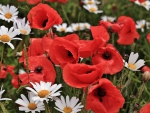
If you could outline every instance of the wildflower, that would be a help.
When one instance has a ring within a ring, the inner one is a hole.
[[[30,26],[33,28],[39,29],[42,30],[47,30],[51,28],[51,27],[55,25],[60,24],[62,23],[62,19],[58,13],[56,13],[58,12],[49,6],[50,5],[39,3],[38,5],[32,8],[29,12],[27,18],[28,16],[28,21],[30,22]]]
[[[102,3],[97,0],[82,0],[80,1],[87,5],[89,4],[90,5],[94,4],[98,4]]]
[[[10,22],[11,21],[16,21],[16,19],[18,16],[17,17],[18,13],[17,8],[15,6],[11,6],[7,5],[8,6],[2,6],[0,12],[0,19]]]
[[[150,33],[148,33],[146,37],[148,42],[150,43]]]
[[[143,59],[141,59],[137,61],[137,60],[139,56],[138,53],[136,53],[134,54],[134,52],[132,52],[130,53],[129,60],[128,60],[128,63],[127,62],[125,62],[125,67],[133,71],[140,71],[138,69],[144,65],[145,61]],[[136,62],[137,61],[137,62]]]
[[[21,34],[26,35],[28,35],[30,33],[31,29],[29,25],[29,24],[28,20],[26,24],[25,22],[25,18],[22,18],[24,19],[14,22],[14,28],[19,30]]]
[[[80,103],[78,103],[79,99],[75,97],[72,97],[70,100],[69,98],[68,94],[66,97],[66,101],[65,99],[62,95],[60,99],[56,99],[55,105],[58,107],[54,107],[54,108],[62,113],[76,113],[82,110],[80,109],[83,108],[83,104],[82,106],[80,101]]]
[[[4,27],[6,26],[1,26],[0,29],[0,42],[5,43],[3,44],[7,43],[13,50],[14,48],[14,47],[12,43],[9,42],[12,40],[23,40],[20,38],[14,38],[15,36],[19,34],[19,32],[16,28],[15,30],[14,27],[11,27],[8,32],[8,28]]]
[[[150,29],[150,22],[146,22],[146,29]]]
[[[71,27],[67,27],[67,25],[68,24],[64,23],[61,25],[54,25],[54,27],[55,27],[57,31],[62,32],[73,32],[72,28]]]
[[[36,82],[35,83],[34,85],[32,82],[30,82],[32,85],[34,89],[30,88],[32,87],[27,87],[25,88],[29,90],[35,94],[36,95],[31,98],[35,101],[44,101],[44,100],[48,101],[49,98],[53,100],[53,97],[59,96],[61,91],[56,91],[62,87],[62,86],[60,83],[59,85],[55,84],[51,85],[53,84],[50,82],[46,82],[40,81],[40,84]]]
[[[86,103],[86,109],[91,109],[93,112],[98,113],[118,113],[120,108],[122,108],[125,101],[125,100],[122,95],[121,92],[107,79],[103,78],[99,80],[98,84],[92,86],[88,91]]]
[[[93,64],[99,66],[97,67],[102,68],[104,69],[104,73],[106,74],[110,74],[112,75],[122,70],[124,65],[123,64],[123,60],[120,54],[119,53],[112,44],[107,44],[107,46],[105,47],[100,47],[97,52],[97,53],[92,56],[92,62]]]
[[[136,27],[137,29],[141,29],[142,32],[144,32],[144,28],[146,24],[146,21],[145,20],[141,20],[136,22],[137,23]]]
[[[102,13],[103,11],[102,10],[98,10],[98,7],[97,6],[93,4],[94,5],[83,5],[83,7],[87,10],[92,13],[99,14],[97,13]]]
[[[83,64],[70,64],[68,63],[63,69],[63,78],[66,83],[71,86],[76,88],[80,88],[87,87],[94,82],[101,78],[103,74],[103,70],[98,68],[94,65],[88,65],[81,63]],[[84,79],[85,78],[87,79]]]
[[[141,108],[139,113],[149,113],[150,109],[150,103],[145,104],[142,108]]]
[[[3,94],[5,90],[2,90],[3,85],[2,87],[1,85],[0,96],[0,101],[5,100],[13,100],[9,98],[2,98],[2,94]]]
[[[113,21],[117,18],[116,17],[112,17],[104,15],[103,17],[102,15],[101,19],[104,21],[111,22],[115,22]]]
[[[135,2],[135,4],[142,6],[148,10],[150,9],[150,1],[144,1],[140,2],[137,0]]]
[[[15,103],[16,103],[22,106],[19,107],[19,110],[22,111],[34,113],[37,111],[38,112],[46,110],[45,109],[43,102],[37,101],[35,101],[31,98],[34,97],[34,94],[30,92],[28,94],[29,101],[25,96],[26,95],[21,94],[21,100],[20,98],[15,101]]]

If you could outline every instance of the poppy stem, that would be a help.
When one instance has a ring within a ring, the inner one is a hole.
[[[4,43],[2,46],[1,58],[0,65],[0,76],[1,74],[1,70],[3,58],[4,52]]]
[[[86,106],[86,99],[88,91],[88,86],[86,89],[85,87],[85,92],[83,94],[82,99],[82,103],[84,106],[82,110],[82,113],[87,113]]]

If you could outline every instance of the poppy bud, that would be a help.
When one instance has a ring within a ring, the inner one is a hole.
[[[142,77],[143,82],[147,82],[150,78],[150,72],[149,71],[145,71]]]

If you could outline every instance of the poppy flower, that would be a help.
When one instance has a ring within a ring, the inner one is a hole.
[[[54,64],[59,65],[63,66],[62,67],[68,63],[77,63],[79,58],[79,47],[72,41],[70,41],[72,36],[73,39],[72,35],[70,35],[66,36],[71,38],[66,39],[68,38],[65,39],[65,37],[60,38],[58,37],[54,38],[54,39],[50,46],[49,53],[50,58]]]
[[[45,52],[42,44],[42,39],[40,38],[32,38],[30,41],[31,44],[29,45],[28,50],[27,48],[28,57],[31,56],[37,56],[44,55]],[[24,60],[24,50],[22,50],[22,57],[20,57],[19,62],[23,62]]]
[[[150,33],[146,35],[148,36],[146,37],[149,43],[150,43]]]
[[[72,64],[68,63],[68,65],[67,63],[63,69],[63,78],[66,83],[71,86],[77,88],[81,88],[89,86],[91,84],[102,77],[103,72],[104,71],[99,69],[95,66],[93,65],[88,65],[81,63],[83,64]]]
[[[68,2],[68,0],[46,0],[44,1],[51,2],[59,2],[64,3]]]
[[[6,77],[9,72],[10,74],[13,73],[14,69],[14,66],[9,65],[5,66],[2,64],[0,64],[1,66],[0,74],[0,78],[5,79],[3,78],[7,78]]]
[[[117,40],[118,44],[129,45],[133,43],[134,43],[134,39],[139,39],[139,35],[136,31],[136,27],[135,23],[132,18],[125,16],[120,16],[117,21],[117,23],[121,23],[124,24],[122,28],[118,33],[119,39]]]
[[[145,104],[140,110],[140,113],[149,113],[150,109],[150,103]]]
[[[124,66],[123,60],[121,56],[117,50],[116,50],[112,44],[107,44],[107,46],[105,47],[101,47],[99,48],[97,53],[93,55],[92,59],[92,63],[95,65],[97,65],[100,69],[101,67],[101,65],[103,65],[104,73],[106,74],[110,74],[112,75],[122,70]]]
[[[41,79],[38,79],[36,77],[40,76],[39,77],[41,78],[42,75],[44,80],[42,80],[46,82],[50,82],[54,83],[56,77],[56,73],[54,68],[51,62],[44,56],[31,56],[29,57],[28,58],[28,65],[30,72],[30,73],[35,74],[34,76],[37,81],[38,80],[40,83]],[[26,66],[26,61],[24,61],[25,69],[27,65]]]
[[[107,79],[104,78],[100,79],[98,84],[92,86],[89,90],[87,96],[86,105],[86,109],[91,109],[93,112],[98,113],[118,113],[119,109],[122,108],[125,101],[125,100],[120,92],[108,79]]]
[[[46,30],[50,29],[53,25],[61,24],[62,23],[62,19],[58,13],[55,11],[57,10],[55,10],[49,6],[50,5],[39,3],[41,4],[39,4],[31,9],[29,12],[27,17],[31,27],[34,28],[42,30]]]
[[[102,26],[91,26],[90,29],[92,33],[93,38],[97,37],[101,38],[105,41],[107,42],[108,41],[110,37],[108,33],[104,27]]]

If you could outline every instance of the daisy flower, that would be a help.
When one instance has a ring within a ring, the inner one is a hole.
[[[142,6],[148,10],[150,9],[150,1],[145,1],[141,3],[137,0],[134,2],[138,5]]]
[[[48,103],[49,98],[52,99],[53,99],[53,97],[59,96],[61,91],[56,91],[62,87],[62,84],[56,85],[58,84],[53,84],[53,86],[51,82],[46,82],[46,83],[42,81],[40,81],[40,84],[36,82],[35,83],[34,85],[32,82],[30,82],[32,85],[34,89],[33,89],[30,87],[26,87],[26,89],[27,89],[34,93],[36,95],[31,98],[35,101],[42,101],[46,100]]]
[[[1,85],[0,96],[0,101],[3,100],[13,100],[9,98],[2,98],[2,94],[6,91],[4,90],[2,90],[3,85],[2,87]]]
[[[20,98],[15,101],[15,103],[19,104],[20,105],[21,105],[19,108],[20,111],[22,111],[34,113],[37,111],[38,112],[46,110],[45,109],[43,102],[37,101],[35,101],[31,98],[35,95],[31,92],[29,92],[28,95],[29,101],[22,93],[21,96],[21,100]]]
[[[139,20],[141,21],[136,21],[137,25],[136,26],[137,29],[141,29],[142,32],[144,32],[144,28],[146,24],[146,20]]]
[[[150,22],[146,22],[146,29],[150,29]]]
[[[138,69],[144,65],[145,61],[143,59],[141,59],[137,61],[137,60],[139,56],[138,53],[136,53],[134,54],[134,52],[132,52],[130,53],[129,60],[128,60],[128,63],[127,62],[125,62],[125,67],[133,71],[140,71]],[[137,62],[136,62],[137,61]]]
[[[0,12],[0,19],[10,22],[11,21],[16,21],[16,19],[18,16],[17,17],[18,13],[17,8],[15,6],[11,6],[7,5],[8,6],[2,6]]]
[[[15,22],[14,23],[14,28],[19,30],[21,34],[26,35],[28,35],[31,31],[31,26],[30,28],[28,20],[25,24],[25,18],[22,19]]]
[[[63,113],[76,113],[82,110],[80,109],[83,108],[83,104],[82,106],[81,103],[78,103],[79,99],[75,97],[72,97],[70,100],[69,98],[68,94],[66,97],[66,101],[62,95],[60,99],[56,99],[55,105],[57,106],[53,108],[55,108],[55,109]]]
[[[71,27],[67,27],[67,23],[64,23],[60,25],[54,25],[54,27],[55,27],[57,31],[62,32],[73,32],[72,28]]]
[[[9,29],[4,26],[1,26],[0,29],[0,42],[5,43],[3,44],[7,43],[13,50],[14,48],[14,47],[12,43],[11,42],[10,44],[11,40],[23,40],[20,38],[13,38],[20,33],[16,28],[14,31],[14,27],[12,27],[8,30]]]
[[[102,3],[96,0],[83,0],[80,2],[82,2],[87,5],[87,4],[91,5],[94,4],[98,4]]]
[[[73,31],[77,31],[85,29],[83,28],[85,27],[80,25],[82,24],[79,23],[73,23],[70,25],[73,30]]]
[[[98,7],[97,6],[93,4],[94,5],[83,5],[83,7],[87,10],[92,13],[99,14],[97,13],[102,13],[103,11],[102,10],[98,10]]]
[[[104,15],[104,16],[101,17],[102,20],[108,22],[115,22],[113,21],[117,18],[116,17],[112,17]]]
[[[86,29],[90,29],[91,24],[90,26],[90,24],[86,22],[87,23],[79,23],[79,25],[83,30]]]

